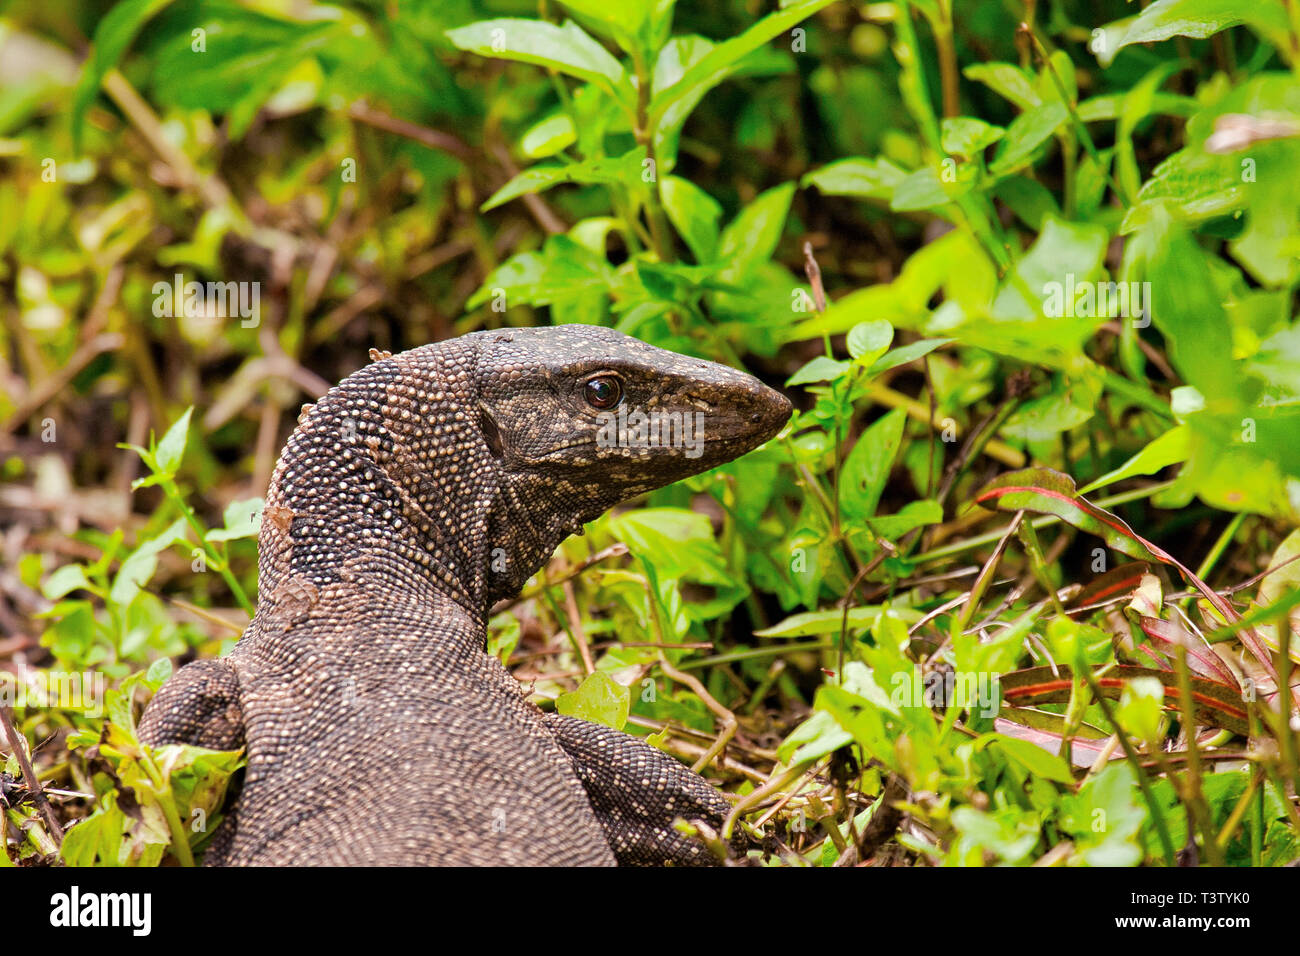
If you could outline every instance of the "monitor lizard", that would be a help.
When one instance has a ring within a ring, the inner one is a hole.
[[[140,720],[139,737],[146,744],[182,743],[218,749],[247,748],[245,778],[206,854],[207,865],[339,864],[574,865],[711,863],[717,857],[671,825],[677,816],[717,823],[730,806],[720,793],[674,759],[630,734],[538,709],[486,646],[486,623],[495,601],[515,596],[564,539],[619,502],[732,460],[771,438],[790,417],[791,402],[747,373],[648,345],[609,328],[571,325],[474,333],[374,360],[305,407],[272,476],[258,541],[259,597],[254,618],[229,656],[188,663],[163,685]],[[618,411],[628,426],[637,410],[670,426],[676,413],[701,426],[702,443],[675,442],[670,428],[654,442],[634,428],[618,441]]]

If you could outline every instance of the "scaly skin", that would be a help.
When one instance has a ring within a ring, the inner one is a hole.
[[[719,822],[729,804],[697,775],[638,739],[594,724],[539,712],[485,646],[487,612],[498,599],[514,596],[563,539],[620,501],[732,460],[774,436],[790,415],[789,401],[744,373],[653,347],[603,327],[567,326],[477,333],[378,360],[349,377],[304,411],[272,477],[259,540],[260,600],[252,623],[230,656],[183,667],[159,692],[140,723],[142,741],[247,749],[249,766],[234,808],[206,856],[207,864],[322,864],[579,865],[712,862],[711,853],[671,828],[676,816]],[[627,409],[703,414],[703,444],[695,458],[684,447],[602,447],[600,410],[592,405],[590,378],[617,379]]]

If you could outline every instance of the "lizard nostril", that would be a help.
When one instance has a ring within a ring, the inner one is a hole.
[[[762,416],[760,412],[753,412],[750,416],[750,423],[757,423],[761,420]]]

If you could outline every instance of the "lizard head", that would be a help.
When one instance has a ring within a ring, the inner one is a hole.
[[[304,411],[273,476],[259,547],[261,576],[268,592],[294,572],[320,589],[347,573],[364,577],[368,564],[397,562],[477,613],[501,597],[513,596],[563,540],[616,503],[735,459],[777,434],[792,412],[789,400],[751,376],[714,363],[662,350],[607,328],[573,325],[476,333],[379,359],[350,376]]]
[[[790,400],[752,376],[715,363],[657,348],[611,329],[578,325],[482,333],[476,374],[479,426],[486,446],[500,469],[499,524],[531,535],[537,544],[523,564],[545,561],[557,543],[618,502],[712,468],[743,455],[774,436],[791,416]]]

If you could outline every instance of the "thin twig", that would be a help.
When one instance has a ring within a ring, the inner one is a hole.
[[[45,818],[48,829],[56,843],[61,843],[63,839],[63,831],[51,805],[46,797],[41,783],[29,759],[23,742],[12,720],[11,711],[9,707],[0,707],[0,721],[23,776],[32,799]]]

